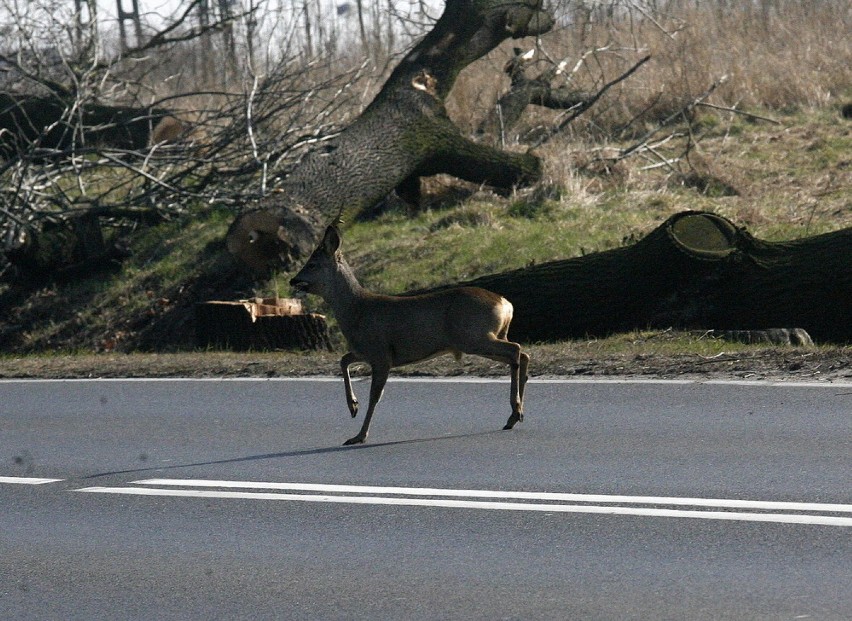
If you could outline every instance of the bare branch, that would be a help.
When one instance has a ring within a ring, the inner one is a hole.
[[[550,129],[547,133],[534,142],[530,148],[536,148],[548,142],[562,131],[573,121],[592,106],[613,86],[628,78],[634,73],[652,57],[648,55],[641,59],[623,74],[607,83],[592,96],[574,108],[570,114],[555,127]]]
[[[702,101],[700,101],[695,103],[696,106],[705,107],[721,111],[729,112],[755,119],[768,122],[777,125],[783,125],[780,121],[772,118],[743,111],[736,108],[721,106]]]
[[[684,117],[688,112],[713,93],[716,89],[727,81],[728,76],[724,75],[713,83],[705,92],[698,97],[694,99],[659,123],[656,127],[649,131],[632,146],[622,150],[621,154],[617,159],[624,159],[637,150],[647,146],[648,140],[675,120]]]

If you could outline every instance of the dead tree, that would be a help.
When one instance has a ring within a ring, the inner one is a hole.
[[[792,241],[769,242],[758,239],[715,213],[683,212],[673,216],[634,245],[482,277],[461,284],[486,288],[509,299],[516,309],[510,337],[515,341],[530,342],[601,336],[636,329],[669,327],[732,330],[753,330],[775,328],[804,328],[816,342],[852,342],[852,228]]]
[[[444,103],[461,70],[508,38],[520,38],[548,32],[555,21],[542,8],[540,0],[448,0],[444,12],[432,30],[401,60],[369,107],[339,135],[305,157],[289,174],[278,192],[256,209],[240,215],[230,228],[226,239],[229,251],[259,275],[308,254],[313,247],[320,227],[340,213],[352,215],[377,203],[394,189],[408,200],[417,200],[420,177],[446,173],[465,180],[506,190],[538,180],[541,174],[541,161],[531,153],[510,153],[467,139],[449,118]]]
[[[581,106],[592,99],[592,94],[563,86],[554,86],[553,80],[564,71],[564,63],[552,65],[531,79],[527,74],[535,49],[524,53],[520,48],[514,48],[514,54],[504,67],[504,72],[510,77],[510,89],[500,97],[490,113],[477,129],[477,134],[481,136],[496,136],[501,142],[505,142],[506,133],[515,126],[528,106],[535,105],[555,109],[567,110]]]

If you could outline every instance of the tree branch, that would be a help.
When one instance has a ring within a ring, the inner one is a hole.
[[[560,133],[573,121],[591,107],[613,86],[621,82],[629,77],[634,73],[652,57],[648,55],[641,59],[623,74],[607,83],[596,93],[588,99],[577,105],[576,109],[565,119],[532,144],[530,148],[536,148],[548,142],[554,137]]]

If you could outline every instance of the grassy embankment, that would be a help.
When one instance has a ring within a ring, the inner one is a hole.
[[[394,209],[372,222],[348,224],[344,242],[348,257],[367,286],[390,292],[467,279],[479,275],[611,248],[640,238],[671,214],[690,208],[717,212],[766,240],[792,239],[852,226],[852,121],[841,118],[841,105],[852,100],[852,45],[843,35],[850,11],[837,4],[832,11],[798,7],[797,13],[770,16],[685,11],[674,21],[684,28],[672,38],[648,21],[630,27],[654,56],[654,61],[564,134],[537,150],[546,162],[546,177],[536,186],[503,198],[441,178],[428,183],[431,193],[420,213]],[[128,352],[137,348],[140,333],[160,335],[147,340],[163,351],[184,349],[191,341],[188,318],[179,316],[180,303],[198,276],[226,269],[220,241],[233,215],[227,211],[205,208],[182,221],[168,223],[141,233],[132,239],[133,257],[115,274],[62,285],[49,285],[14,304],[6,326],[20,319],[17,351]],[[805,352],[778,352],[764,347],[736,345],[693,335],[635,333],[599,340],[538,346],[533,355],[541,362],[536,371],[556,374],[592,372],[681,373],[683,360],[692,362],[690,373],[725,367],[748,376],[750,363],[760,374],[760,356],[781,360],[772,368],[823,373],[849,362],[849,348],[820,348]],[[335,356],[323,354],[251,355],[207,354],[137,363],[100,359],[119,374],[132,375],[149,364],[149,373],[186,373],[194,366],[212,374],[323,373],[336,370]],[[749,112],[763,119],[700,106],[690,122],[664,129],[663,136],[676,130],[682,135],[659,147],[657,155],[624,159],[607,172],[587,164],[603,151],[626,146],[722,75],[731,76],[707,101]],[[488,102],[497,95],[493,77],[506,56],[503,50],[471,67],[461,78],[449,109],[461,125],[473,127],[483,110],[460,102]],[[53,355],[24,362],[8,356],[0,361],[0,375],[37,373],[38,366],[72,369],[69,359]],[[574,57],[604,35],[591,27],[582,35],[566,30],[543,43]],[[554,122],[555,112],[535,110],[520,130]],[[256,292],[287,294],[288,274],[281,274]],[[429,366],[437,372],[493,372],[477,363],[469,367]],[[669,166],[654,166],[663,158],[679,157],[690,139],[690,155]],[[95,361],[76,374],[106,374]],[[652,101],[651,113],[623,127]]]

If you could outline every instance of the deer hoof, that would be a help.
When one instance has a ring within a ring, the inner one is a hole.
[[[354,418],[357,416],[359,403],[357,399],[349,403],[349,410],[351,414],[351,417]]]
[[[346,446],[360,444],[364,444],[366,437],[359,434],[359,435],[355,436],[345,441],[343,445]]]
[[[517,422],[523,422],[523,414],[519,413],[512,413],[509,418],[506,424],[503,428],[504,430],[508,430],[512,429]]]

